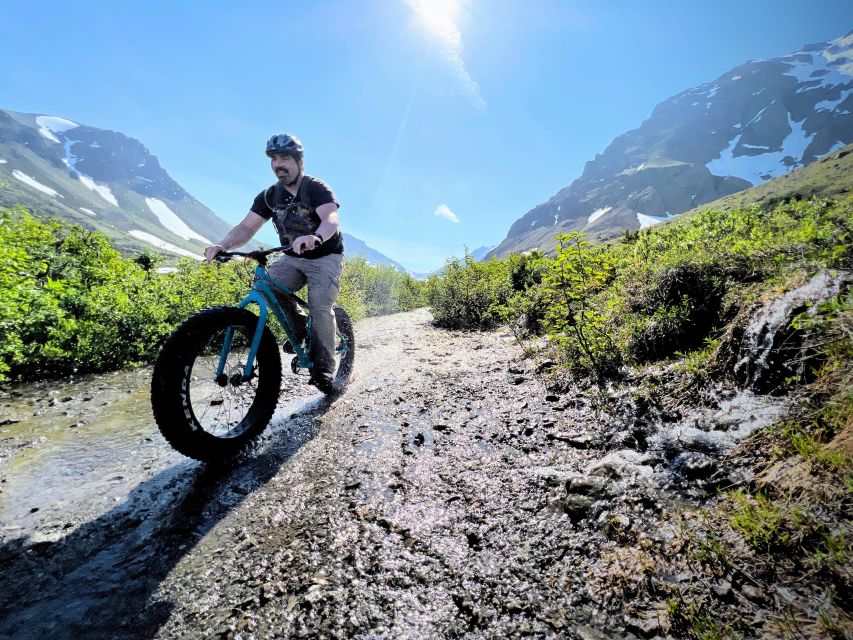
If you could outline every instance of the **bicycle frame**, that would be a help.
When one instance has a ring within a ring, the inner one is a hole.
[[[308,349],[303,348],[301,344],[295,339],[295,331],[278,301],[271,287],[274,286],[287,294],[294,294],[293,290],[285,286],[271,277],[263,266],[258,265],[255,270],[255,277],[252,283],[250,292],[236,307],[244,308],[253,303],[258,305],[259,311],[259,319],[251,342],[249,354],[242,375],[242,381],[247,381],[251,376],[252,369],[270,309],[285,331],[298,359],[299,367],[307,369],[313,368],[313,363],[310,358]],[[224,373],[227,356],[230,351],[233,335],[233,328],[228,327],[216,372],[217,377]],[[312,319],[309,315],[306,329],[310,340]]]

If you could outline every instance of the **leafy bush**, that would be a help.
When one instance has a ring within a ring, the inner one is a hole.
[[[769,210],[758,207],[726,213],[710,210],[690,218],[626,234],[621,242],[597,247],[588,246],[579,233],[560,236],[556,257],[518,255],[481,264],[469,257],[450,260],[440,276],[431,277],[426,288],[437,325],[450,328],[485,329],[504,320],[520,335],[545,332],[561,351],[570,366],[599,373],[612,373],[622,362],[637,363],[668,358],[713,340],[745,301],[794,278],[826,268],[853,269],[853,197],[838,202],[816,199],[784,202]]]
[[[603,291],[613,278],[615,266],[614,255],[605,248],[590,248],[584,238],[586,234],[574,233],[558,235],[557,256],[551,264],[543,284],[546,294],[547,307],[545,325],[547,330],[568,357],[572,365],[602,374],[611,372],[620,366],[620,353],[615,347],[612,317],[596,303],[596,296]]]
[[[22,208],[0,211],[0,340],[0,380],[22,380],[108,370],[152,361],[163,339],[179,322],[204,307],[237,302],[246,292],[255,266],[249,261],[214,265],[181,258],[174,273],[160,274],[155,270],[161,259],[147,252],[131,259],[121,256],[102,234],[54,221],[39,222]],[[423,285],[407,275],[390,268],[371,266],[357,259],[346,262],[339,302],[358,317],[414,308],[423,302]]]
[[[432,311],[435,324],[444,328],[468,330],[478,330],[489,329],[504,321],[514,324],[524,324],[529,330],[538,330],[544,315],[544,305],[530,304],[536,300],[524,294],[534,288],[542,276],[541,254],[515,255],[503,260],[493,259],[487,262],[478,262],[466,251],[464,258],[450,258],[439,276],[432,275],[427,282],[427,299]]]
[[[449,259],[439,276],[430,276],[427,282],[427,299],[432,311],[435,324],[443,328],[470,330],[479,330],[491,328],[498,324],[501,319],[498,307],[506,303],[512,291],[509,270],[505,262],[494,260],[487,262],[478,262],[466,252],[465,257]]]

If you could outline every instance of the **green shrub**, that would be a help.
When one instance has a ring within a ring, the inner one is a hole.
[[[181,258],[174,273],[157,274],[156,267],[162,259],[148,252],[127,259],[114,249],[104,235],[64,223],[38,221],[22,208],[0,211],[0,336],[0,381],[37,379],[77,373],[103,371],[152,361],[165,337],[185,318],[204,307],[237,303],[246,293],[255,267],[252,261],[210,264]],[[346,262],[339,301],[355,318],[413,308],[423,304],[423,284],[389,267],[373,267],[358,259]]]
[[[434,322],[438,326],[451,329],[480,330],[495,327],[501,320],[500,307],[505,306],[513,292],[511,274],[508,263],[504,261],[494,260],[487,262],[478,262],[466,251],[465,257],[449,259],[439,276],[431,275],[426,284],[428,302],[432,310]]]
[[[612,252],[605,248],[590,248],[584,239],[585,235],[575,232],[558,236],[557,256],[551,264],[543,283],[547,308],[544,326],[566,355],[572,366],[604,375],[615,371],[621,365],[621,355],[614,342],[614,324],[612,316],[598,299],[613,278],[616,264]]]

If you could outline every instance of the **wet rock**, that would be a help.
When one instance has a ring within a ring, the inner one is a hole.
[[[661,620],[657,612],[645,612],[636,617],[625,616],[623,620],[625,625],[626,629],[643,637],[650,638],[665,631]]]
[[[565,433],[558,432],[546,434],[546,438],[550,440],[557,440],[568,444],[577,449],[586,449],[590,447],[594,439],[593,436],[587,433],[581,433],[575,432]]]
[[[588,474],[609,477],[617,479],[632,476],[652,477],[654,471],[649,465],[657,461],[653,456],[639,453],[633,450],[620,450],[608,454],[600,460],[592,464]]]
[[[605,477],[597,476],[580,476],[571,478],[566,481],[566,488],[567,494],[573,494],[598,499],[606,497],[608,493],[608,488],[611,484],[611,480]]]
[[[612,640],[612,636],[605,635],[604,633],[590,626],[582,626],[574,628],[574,631],[580,640]]]
[[[560,400],[560,396],[559,396],[555,394],[550,394],[546,395],[545,400],[548,402],[556,402]]]
[[[684,477],[690,479],[704,479],[710,477],[717,469],[717,462],[704,454],[696,452],[687,452],[678,456],[673,464],[673,468]]]
[[[574,522],[576,522],[590,513],[594,503],[594,499],[583,495],[573,494],[552,503],[552,508],[559,513],[565,513]]]

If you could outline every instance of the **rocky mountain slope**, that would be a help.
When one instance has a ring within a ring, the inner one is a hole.
[[[616,138],[605,151],[587,164],[581,176],[546,202],[535,207],[512,225],[504,241],[488,254],[499,257],[535,248],[551,251],[556,234],[580,230],[595,240],[604,240],[620,234],[625,229],[644,228],[695,207],[783,175],[853,141],[853,32],[830,42],[811,45],[783,57],[743,63],[713,81],[691,88],[660,103],[639,127]]]
[[[119,249],[126,252],[153,250],[174,257],[181,255],[200,259],[204,247],[222,238],[232,226],[183,189],[160,165],[156,157],[139,141],[119,133],[80,124],[60,117],[19,113],[0,109],[0,207],[26,206],[36,213],[79,224],[106,234]],[[404,271],[398,263],[366,245],[363,241],[345,234],[348,256],[361,256],[373,264],[390,264]]]

